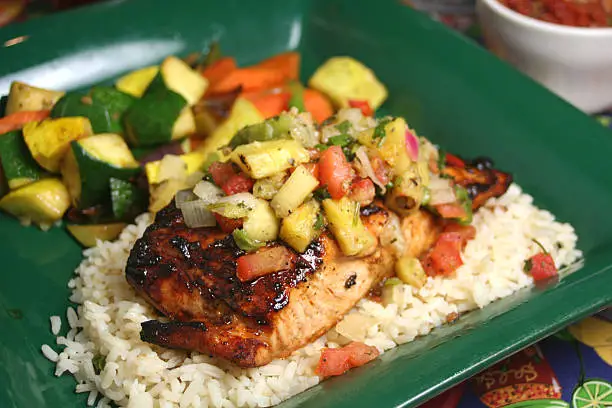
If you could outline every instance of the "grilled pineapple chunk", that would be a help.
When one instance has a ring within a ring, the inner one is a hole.
[[[339,200],[325,199],[322,204],[327,218],[329,222],[329,227],[344,254],[348,256],[363,255],[367,253],[377,245],[377,240],[367,228],[363,224],[360,217],[360,211],[359,204],[345,197]]]
[[[361,132],[357,137],[359,142],[364,145],[377,150],[385,162],[395,169],[396,174],[402,173],[408,169],[412,162],[406,151],[406,136],[407,124],[403,118],[396,118],[392,119],[381,119],[376,127]]]
[[[238,146],[230,155],[230,159],[252,178],[257,179],[264,178],[302,163],[308,162],[310,158],[309,152],[298,142],[294,140],[279,140],[277,141],[255,142],[245,145]]]
[[[421,288],[425,283],[427,279],[427,276],[421,264],[417,258],[404,256],[397,261],[395,265],[395,271],[398,278],[404,283],[408,284],[417,288]]]
[[[387,91],[385,87],[376,77],[373,71],[355,59],[348,57],[334,57],[329,59],[318,68],[309,81],[309,86],[327,95],[338,108],[349,107],[349,100],[367,101],[372,108],[376,109],[383,103],[387,96]]]
[[[276,217],[269,203],[264,200],[258,199],[255,207],[246,218],[243,225],[244,232],[252,239],[256,241],[265,242],[276,240],[279,232],[279,221]]]
[[[287,217],[282,220],[280,232],[280,238],[297,251],[301,253],[305,251],[309,244],[319,236],[323,228],[323,224],[317,225],[320,209],[320,204],[313,199],[306,202],[299,207]]]
[[[288,216],[294,210],[303,203],[306,198],[317,188],[319,182],[304,166],[300,165],[295,170],[273,198],[270,204],[278,217],[283,218]]]

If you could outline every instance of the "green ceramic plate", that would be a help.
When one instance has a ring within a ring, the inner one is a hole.
[[[184,54],[205,48],[212,39],[220,39],[223,49],[246,64],[281,51],[298,48],[303,54],[305,77],[327,56],[350,54],[372,67],[391,91],[386,110],[407,117],[413,127],[452,151],[470,156],[485,154],[496,158],[500,167],[514,172],[517,181],[542,205],[576,227],[586,264],[554,287],[528,290],[461,318],[457,324],[435,331],[432,335],[384,354],[378,361],[318,386],[288,401],[284,406],[331,407],[412,407],[517,350],[612,302],[612,218],[606,215],[612,208],[612,171],[608,168],[612,152],[612,135],[590,119],[477,47],[432,21],[395,2],[340,0],[277,0],[262,2],[227,0],[168,2],[164,0],[136,0],[111,2],[0,29],[0,86],[0,93],[5,93],[13,77],[42,86],[71,89],[107,80],[129,70],[155,62],[170,53]],[[54,378],[52,365],[40,354],[40,345],[55,341],[49,331],[49,315],[65,314],[69,292],[65,285],[81,258],[79,247],[59,228],[43,233],[0,214],[0,407],[84,407],[84,397],[75,395],[72,377]]]

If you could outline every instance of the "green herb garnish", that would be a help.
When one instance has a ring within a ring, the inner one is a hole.
[[[331,196],[328,191],[326,187],[325,186],[317,189],[313,192],[313,194],[314,198],[320,201],[331,198]]]
[[[98,354],[93,357],[92,362],[93,367],[96,374],[100,374],[100,373],[104,368],[106,364],[106,358],[104,355]]]
[[[387,117],[380,120],[379,121],[379,122],[375,128],[372,137],[373,141],[374,140],[378,139],[378,147],[381,147],[384,142],[384,140],[386,136],[386,128],[385,130],[386,125],[392,121],[392,119]]]
[[[315,145],[315,148],[320,151],[323,151],[329,148],[329,146],[324,144],[319,144]]]
[[[342,134],[334,136],[333,136],[329,138],[328,142],[332,145],[340,146],[345,147],[349,145],[353,142],[353,138],[350,135],[346,134]]]
[[[344,121],[336,125],[335,126],[336,129],[343,134],[348,132],[351,128],[352,127],[351,123],[347,120]]]
[[[317,218],[314,225],[315,230],[321,230],[324,228],[325,224],[323,216],[321,213],[317,213]]]

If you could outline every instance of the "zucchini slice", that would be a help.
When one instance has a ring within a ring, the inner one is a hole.
[[[204,94],[208,86],[207,79],[187,65],[184,61],[174,56],[170,56],[165,59],[160,66],[159,72],[145,93],[155,92],[155,88],[161,85],[168,89],[181,95],[187,102],[189,106],[195,105]]]
[[[115,85],[118,90],[133,96],[139,98],[143,95],[145,91],[159,71],[159,67],[155,66],[150,66],[129,73],[118,79]]]
[[[125,142],[119,135],[109,134],[101,134],[77,141],[71,142],[71,148],[62,163],[62,176],[71,196],[73,205],[77,208],[82,209],[92,207],[96,205],[108,203],[110,199],[110,179],[114,178],[122,180],[128,180],[138,175],[141,169],[133,157]]]
[[[184,97],[177,93],[162,86],[152,84],[143,97],[135,102],[125,115],[124,120],[127,138],[133,146],[147,146],[163,144],[175,139],[180,139],[195,132],[195,118]],[[150,91],[152,86],[156,91]]]
[[[207,155],[215,152],[222,147],[229,144],[236,133],[246,126],[256,124],[262,122],[264,118],[256,107],[249,101],[243,98],[237,98],[232,107],[229,117],[215,129],[209,136],[204,139],[198,149],[204,152],[206,157]]]
[[[31,183],[40,179],[43,174],[43,172],[32,157],[19,131],[12,131],[0,136],[0,154],[1,166],[7,181],[9,188],[13,190]]]
[[[91,136],[93,133],[90,121],[84,117],[72,117],[68,118],[50,119],[39,122],[30,122],[23,126],[23,137],[33,157],[39,165],[51,172],[55,173],[59,171],[60,167],[60,163],[63,157],[69,149],[71,142],[86,137]]]
[[[96,245],[98,240],[103,241],[110,241],[116,239],[127,224],[125,223],[112,223],[110,224],[76,225],[78,224],[67,225],[67,229],[74,238],[85,247],[92,247]]]
[[[122,123],[122,117],[125,112],[135,101],[134,97],[121,91],[111,87],[93,87],[88,95],[84,95],[80,93],[72,92],[67,94],[58,101],[51,112],[52,118],[80,116],[87,117],[90,121],[94,133],[115,133],[122,134],[124,131]]]
[[[48,178],[27,185],[19,189],[12,191],[0,200],[0,209],[1,209],[24,221],[31,221],[38,225],[49,225],[59,220],[70,206],[70,197],[66,188],[60,180],[55,178]]]
[[[32,111],[47,110],[51,109],[54,105],[65,93],[63,92],[49,90],[28,85],[22,82],[15,81],[11,85],[6,107],[6,116],[21,111]]]
[[[138,188],[133,184],[127,181],[115,178],[111,178],[109,184],[110,185],[112,209],[115,219],[122,220],[130,220],[147,209],[148,199],[146,192]]]

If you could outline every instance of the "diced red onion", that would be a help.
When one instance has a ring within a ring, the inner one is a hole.
[[[418,161],[419,151],[419,142],[417,138],[410,129],[407,129],[405,134],[406,150],[409,157],[414,161]]]

